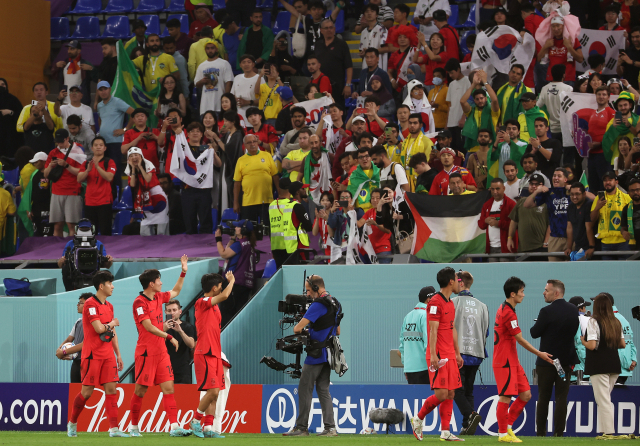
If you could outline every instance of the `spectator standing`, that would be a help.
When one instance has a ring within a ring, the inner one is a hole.
[[[192,370],[191,363],[193,351],[197,339],[196,330],[194,326],[188,322],[180,320],[182,313],[182,308],[178,299],[171,299],[165,305],[165,314],[168,320],[164,321],[163,330],[178,341],[178,347],[177,351],[170,341],[165,340],[166,345],[174,375],[174,384],[192,384]]]
[[[148,92],[154,91],[157,85],[166,75],[171,74],[179,76],[179,71],[174,58],[172,56],[162,52],[160,38],[157,34],[150,34],[146,36],[147,47],[144,54],[134,59],[133,63],[141,74],[140,76],[144,89]]]
[[[554,436],[562,437],[565,431],[567,407],[567,398],[571,381],[570,377],[573,366],[579,362],[574,343],[574,336],[580,325],[579,316],[576,306],[564,300],[565,286],[560,280],[548,280],[543,293],[545,302],[550,304],[541,309],[537,319],[529,331],[533,339],[540,338],[540,349],[548,353],[555,361],[559,361],[565,374],[564,378],[560,377],[556,367],[541,359],[536,361],[536,373],[538,377],[538,388],[539,394],[536,415],[536,430],[537,436],[546,436],[547,418],[551,394],[555,387]]]
[[[269,124],[265,123],[264,114],[258,107],[250,107],[246,112],[247,121],[248,121],[247,129],[247,134],[255,134],[259,139],[259,146],[260,150],[269,152],[269,153],[273,154],[279,139],[273,126]]]
[[[134,20],[131,26],[132,28],[132,33],[133,37],[131,39],[124,43],[124,49],[126,50],[127,54],[131,55],[134,49],[138,48],[145,49],[147,44],[146,35],[147,25],[141,20]]]
[[[585,348],[581,341],[582,336],[584,336],[590,318],[587,314],[586,306],[591,306],[591,302],[587,302],[580,296],[574,296],[568,301],[578,308],[580,324],[574,338],[574,343],[579,361],[575,366],[573,370],[575,372],[572,376],[572,384],[580,384],[580,381],[587,380],[589,376],[584,374],[585,358],[586,349]]]
[[[191,113],[190,108],[187,108],[187,102],[177,78],[170,74],[164,77],[161,82],[161,88],[159,93],[157,106],[155,110],[155,114],[158,118],[161,121],[165,119],[170,108],[179,110],[182,116],[186,116]]]
[[[419,293],[419,301],[403,320],[400,338],[399,352],[404,369],[405,378],[409,384],[429,384],[428,365],[426,361],[426,350],[428,342],[428,333],[426,311],[429,301],[436,293],[435,288],[428,286],[421,289]]]
[[[116,46],[117,41],[112,38],[107,38],[102,40],[101,44],[103,59],[100,65],[96,67],[91,67],[91,73],[92,81],[98,83],[103,80],[107,81],[109,84],[113,84],[118,67],[117,51]]]
[[[130,148],[135,147],[140,148],[146,161],[151,163],[156,169],[160,169],[158,151],[159,146],[164,147],[166,139],[166,133],[167,123],[163,122],[162,130],[156,128],[152,129],[147,126],[148,114],[147,110],[142,108],[137,108],[131,114],[131,118],[134,126],[125,132],[121,148],[121,153],[126,154]],[[123,157],[118,156],[118,160]]]
[[[509,253],[508,240],[509,229],[511,221],[509,217],[516,204],[513,200],[505,196],[505,189],[503,180],[500,178],[494,178],[490,185],[490,190],[492,198],[486,201],[482,208],[481,215],[477,225],[482,229],[487,231],[486,246],[486,254]],[[489,258],[489,262],[507,261],[507,258],[501,257],[499,258]]]
[[[234,182],[233,178],[238,160],[244,154],[243,143],[244,131],[240,124],[238,113],[234,110],[229,110],[224,113],[224,123],[223,127],[225,135],[224,138],[224,147],[222,159],[223,163],[222,172],[223,178],[221,196],[221,203],[224,209],[233,206],[233,198]]]
[[[311,130],[306,127],[298,131],[298,149],[290,151],[282,162],[283,174],[287,173],[290,179],[295,182],[302,179],[304,174],[304,160],[310,153],[311,149],[309,140],[312,134]]]
[[[279,96],[282,104],[282,108],[278,114],[275,124],[276,132],[279,135],[285,134],[289,131],[293,129],[291,121],[291,110],[295,104],[293,103],[294,97],[293,92],[290,87],[284,86],[276,88],[276,92]]]
[[[629,182],[628,188],[627,188],[631,201],[623,208],[621,222],[621,234],[626,241],[631,245],[639,246],[638,241],[640,238],[640,179],[636,178],[632,178]]]
[[[591,209],[590,219],[593,223],[597,222],[597,237],[601,243],[601,249],[604,251],[630,251],[629,242],[622,236],[620,223],[625,216],[623,212],[624,207],[630,203],[631,199],[628,194],[619,189],[617,177],[613,171],[608,171],[603,176],[604,194],[598,196],[598,200],[594,200]],[[603,256],[603,260],[620,260],[625,258],[616,256]]]
[[[36,152],[41,151],[49,153],[54,146],[53,136],[56,129],[61,128],[59,104],[47,101],[48,87],[44,82],[37,82],[32,88],[34,100],[38,103],[35,105],[26,105],[22,110],[17,121],[16,127],[18,132],[24,133],[24,143]]]
[[[447,101],[448,91],[448,86],[445,85],[446,75],[444,68],[437,68],[433,70],[433,88],[429,90],[427,97],[430,105],[433,110],[433,117],[435,125],[435,130],[439,132],[443,130],[447,127],[449,111],[450,113],[451,103]]]
[[[29,162],[36,169],[31,175],[25,186],[20,205],[18,209],[18,214],[29,236],[49,236],[53,235],[53,227],[49,223],[50,203],[51,199],[50,182],[44,175],[45,165],[48,157],[46,153],[42,152],[37,152]]]
[[[547,115],[543,110],[542,112],[536,104],[537,98],[535,94],[536,93],[529,92],[522,94],[519,100],[522,105],[522,112],[517,117],[518,122],[520,125],[520,138],[525,141],[529,141],[532,136],[532,129],[535,129],[535,120],[538,118],[545,118],[548,127],[548,120]],[[562,145],[562,140],[557,141]],[[568,154],[564,156],[568,159]],[[546,136],[549,136],[547,131]]]
[[[114,161],[105,156],[106,144],[103,137],[98,136],[91,142],[92,159],[83,163],[77,175],[77,182],[80,183],[86,182],[86,187],[84,203],[84,214],[94,225],[99,233],[104,236],[110,236],[112,232],[112,207],[113,199],[111,190],[111,186],[116,170],[116,166]]]
[[[306,47],[305,54],[302,60],[314,53],[316,42],[322,38],[320,27],[321,23],[324,18],[327,11],[326,5],[320,0],[312,0],[307,3],[303,0],[296,0],[291,4],[285,0],[280,0],[280,4],[291,13],[290,26],[290,31],[298,33],[306,33]],[[335,23],[339,13],[345,6],[344,2],[338,1],[329,18]],[[302,28],[295,29],[299,16],[302,23]]]
[[[515,162],[511,160],[506,160],[503,166],[503,174],[506,180],[504,183],[505,187],[505,195],[515,201],[517,201],[519,197],[519,180],[517,176],[518,174],[518,167]]]
[[[446,16],[451,16],[451,10],[448,0],[419,0],[416,6],[413,20],[415,23],[420,25],[420,30],[425,37],[425,40],[430,39],[431,35],[438,32],[439,30],[434,21],[434,15],[435,11],[441,10],[445,12]]]
[[[487,73],[482,70],[478,70],[474,75],[473,82],[458,102],[461,104],[462,110],[467,118],[461,133],[464,138],[464,150],[470,153],[477,140],[479,129],[488,129],[491,133],[492,141],[495,137],[495,129],[500,116],[500,108],[499,101],[495,93],[491,87],[487,82]],[[472,96],[474,104],[472,107],[468,102],[468,99]],[[488,106],[487,93],[491,101],[491,105]]]
[[[194,39],[196,34],[206,27],[216,28],[218,24],[213,17],[209,8],[209,7],[203,4],[200,4],[195,7],[194,12],[195,20],[191,23],[188,36],[190,39]]]
[[[590,214],[593,202],[593,199],[587,198],[585,186],[578,182],[576,182],[571,185],[569,192],[571,203],[569,203],[567,213],[567,227],[566,231],[567,237],[567,243],[564,252],[568,256],[573,252],[583,250],[587,258],[591,258],[595,249],[595,239]]]
[[[492,163],[498,162],[498,172],[502,171],[506,162],[511,161],[516,165],[516,173],[518,177],[522,177],[524,173],[521,163],[522,158],[528,143],[524,141],[520,138],[520,123],[515,119],[511,119],[504,122],[505,131],[497,130],[496,139],[493,145],[491,156]],[[505,180],[508,179],[502,175],[499,176]]]
[[[182,234],[186,231],[184,223],[182,208],[181,194],[174,188],[171,176],[167,173],[162,173],[157,175],[159,183],[168,200],[169,212],[169,229],[170,235]]]
[[[331,80],[328,76],[321,72],[321,64],[317,56],[312,54],[308,57],[307,62],[307,69],[310,74],[310,85],[315,85],[317,89],[317,93],[326,94],[332,94]]]
[[[461,435],[474,435],[477,427],[482,418],[476,411],[473,392],[476,374],[483,360],[487,357],[486,340],[489,334],[489,316],[486,304],[474,297],[470,291],[473,281],[473,277],[468,271],[462,271],[457,274],[457,279],[460,286],[460,291],[457,296],[450,298],[455,307],[454,325],[459,335],[459,345],[460,353],[464,363],[460,369],[461,387],[455,390],[454,401],[463,415]]]
[[[421,113],[412,113],[409,117],[409,134],[402,144],[402,152],[404,155],[403,166],[408,167],[407,172],[407,176],[410,180],[410,182],[415,182],[417,175],[409,166],[408,168],[412,156],[418,153],[424,153],[428,160],[430,159],[433,146],[432,141],[422,132],[423,122],[423,117]]]
[[[513,64],[508,74],[508,82],[497,90],[496,95],[498,99],[501,112],[499,122],[502,126],[508,119],[517,119],[523,110],[523,106],[521,99],[524,93],[531,92],[531,89],[525,86],[522,80],[526,69],[520,64]]]
[[[189,96],[189,85],[190,81],[188,71],[187,60],[181,53],[177,51],[175,42],[172,36],[168,36],[163,39],[162,44],[163,52],[173,57],[178,68],[180,88],[176,88],[178,83],[177,79],[171,75],[171,77],[174,82],[174,90],[183,95]],[[167,75],[160,82],[163,87],[167,87]],[[186,108],[184,112],[186,115]]]
[[[188,63],[187,65],[190,79],[194,79],[197,67],[202,63],[208,59],[205,50],[206,43],[215,42],[213,38],[213,32],[212,28],[207,26],[201,31],[202,37],[198,41],[191,45],[189,52]],[[220,47],[218,47],[219,51]]]
[[[379,76],[384,86],[388,92],[394,91],[387,71],[380,66],[380,54],[378,49],[373,47],[364,48],[364,53],[363,60],[366,65],[366,70],[363,68],[360,73],[360,81],[357,88],[357,92],[353,92],[352,97],[356,98],[359,96],[369,96],[373,94],[373,90],[371,83],[373,76]]]
[[[70,135],[70,143],[80,145],[89,159],[91,158],[92,154],[91,147],[91,143],[95,137],[95,134],[89,124],[83,122],[78,115],[70,115],[66,120],[66,127]]]
[[[323,111],[321,115],[320,122],[323,122],[328,115],[331,120],[332,130],[329,132],[325,125],[319,124],[316,129],[316,135],[321,136],[321,145],[327,149],[331,153],[335,153],[337,149],[346,138],[350,138],[351,131],[347,130],[343,119],[344,112],[342,110],[335,102],[328,106],[328,110]]]
[[[175,45],[176,49],[185,59],[188,58],[190,48],[193,43],[193,39],[187,34],[181,32],[181,22],[176,18],[172,18],[174,19],[167,20],[166,25],[167,32],[169,36],[173,38]]]
[[[402,97],[403,88],[411,79],[415,79],[422,74],[418,71],[419,65],[413,64],[413,60],[418,51],[418,47],[419,43],[416,28],[410,25],[399,26],[386,40],[394,47],[398,49],[389,55],[388,69],[387,71],[391,81],[392,87],[395,88],[396,96],[398,100]]]
[[[438,29],[438,32],[442,35],[444,42],[444,47],[447,54],[446,56],[443,53],[442,58],[446,57],[448,59],[453,58],[459,59],[461,54],[459,45],[460,39],[457,31],[448,24],[448,13],[444,10],[436,10],[433,14],[433,22]]]
[[[268,62],[277,68],[278,72],[282,73],[282,78],[283,82],[290,82],[292,76],[300,75],[300,64],[298,58],[289,53],[288,40],[287,41],[288,35],[286,31],[281,31],[276,37],[274,41],[274,45],[271,51]]]
[[[525,154],[529,153],[533,154],[538,167],[543,174],[547,177],[553,176],[555,170],[559,167],[563,152],[562,144],[559,140],[548,138],[548,132],[549,128],[547,119],[543,117],[538,117],[534,119],[535,136],[528,139],[529,144],[525,150]]]
[[[77,313],[81,315],[75,322],[71,331],[67,337],[56,350],[56,356],[60,359],[73,361],[72,362],[70,373],[70,383],[82,383],[81,366],[81,353],[84,337],[82,319],[82,313],[85,301],[94,295],[91,293],[82,293],[79,297],[77,305]],[[67,343],[73,343],[74,345],[69,348],[62,348]],[[75,358],[71,358],[71,354],[76,354]]]
[[[620,52],[616,68],[617,74],[628,80],[632,87],[637,90],[639,89],[639,85],[638,81],[640,73],[640,26],[635,26],[631,31],[629,37],[630,44],[625,50]]]
[[[237,23],[229,15],[220,26],[224,29],[224,33],[222,36],[223,45],[229,62],[232,68],[233,74],[236,75],[242,73],[242,70],[238,69],[238,51],[242,35],[241,30]]]
[[[95,125],[93,111],[88,105],[82,104],[83,93],[80,85],[72,85],[74,84],[68,86],[69,94],[65,99],[69,99],[65,105],[60,105],[60,115],[64,128],[67,128],[67,118],[72,115],[76,115],[80,117],[82,121],[91,131],[95,133]]]
[[[238,58],[239,65],[243,72],[242,74],[235,75],[231,92],[235,96],[238,106],[238,110],[246,112],[249,107],[255,107],[258,105],[255,93],[255,84],[262,82],[260,76],[253,71],[256,66],[255,59],[251,54],[244,54]]]
[[[561,125],[560,121],[561,103],[560,93],[568,93],[572,91],[572,87],[564,82],[566,70],[566,65],[557,65],[551,68],[552,81],[543,87],[537,100],[537,105],[540,109],[545,110],[548,116],[552,138],[562,141]]]
[[[376,215],[382,195],[382,189],[376,188],[369,193],[370,197],[370,202],[371,208],[365,211],[364,215],[357,221],[357,226],[361,228],[366,225],[372,230],[368,234],[371,244],[376,255],[390,256],[392,254],[391,247],[391,231],[382,224],[376,223]],[[365,250],[359,246],[359,254],[361,259],[364,264],[371,264],[369,256]],[[390,264],[393,258],[378,258],[378,263],[383,264]],[[393,200],[393,197],[385,197],[389,200]],[[367,229],[362,230],[367,232]]]
[[[528,196],[528,191],[525,190],[528,186],[530,180],[533,174],[539,174],[543,181],[543,185],[548,188],[551,188],[551,183],[547,177],[537,168],[537,163],[535,160],[535,156],[531,153],[527,153],[522,156],[521,163],[524,174],[519,183],[520,197],[524,197]]]
[[[551,67],[558,65],[566,65],[565,82],[572,86],[576,79],[576,62],[581,64],[584,60],[582,51],[582,47],[577,37],[573,42],[563,37],[564,29],[564,18],[560,16],[555,16],[551,21],[551,36],[541,48],[537,54],[537,60],[542,61],[548,55],[548,65],[546,81],[552,81]]]
[[[282,109],[282,104],[280,97],[277,93],[277,89],[284,86],[281,80],[276,66],[268,63],[268,70],[263,67],[260,71],[260,77],[266,79],[264,83],[256,83],[255,88],[255,94],[258,101],[258,107],[264,114],[267,124],[274,127],[279,113]]]
[[[194,80],[196,88],[202,87],[202,97],[201,95],[199,114],[203,115],[207,110],[220,111],[220,105],[222,94],[231,92],[234,78],[231,66],[226,60],[220,59],[217,45],[213,40],[205,45],[205,51],[207,55],[207,60],[198,66]]]
[[[362,59],[362,68],[363,70],[367,68],[367,62],[364,60],[365,52],[368,48],[374,48],[379,50],[385,44],[388,35],[387,30],[384,25],[378,24],[379,6],[374,4],[370,3],[365,6],[363,14],[362,22],[365,26],[361,32],[359,49]],[[379,57],[379,62],[378,66],[383,70],[386,70],[387,66],[387,54],[385,53]]]
[[[52,75],[57,76],[63,88],[62,88],[57,100],[63,104],[70,104],[70,99],[68,93],[64,86],[70,87],[76,85],[81,87],[88,95],[89,91],[90,76],[85,71],[89,69],[93,69],[93,65],[81,57],[81,43],[77,40],[73,40],[64,45],[67,49],[67,60],[58,61],[52,71]]]
[[[424,84],[430,90],[435,84],[433,80],[435,69],[444,69],[448,60],[452,57],[450,53],[446,52],[444,45],[444,37],[439,33],[435,33],[431,35],[428,46],[423,34],[418,33],[418,39],[419,43],[418,48],[423,48],[425,52],[421,52],[416,55],[414,60],[421,66],[421,71],[424,72]],[[417,75],[420,73],[413,73]],[[441,83],[436,85],[443,85]]]
[[[452,135],[451,147],[457,152],[463,151],[463,142],[461,133],[463,125],[459,124],[463,121],[464,115],[464,111],[461,104],[461,99],[467,90],[471,86],[471,82],[468,77],[462,74],[459,60],[457,58],[448,60],[445,66],[445,70],[452,80],[449,84],[446,99],[450,106],[447,122],[447,127]]]
[[[547,239],[547,231],[549,227],[549,216],[546,203],[536,207],[529,208],[525,206],[526,199],[520,199],[509,216],[511,221],[509,229],[507,245],[510,252],[518,252],[522,253],[545,252],[548,244]],[[539,172],[531,175],[530,179],[527,183],[527,192],[532,196],[538,188],[543,187],[544,183],[544,177]],[[535,257],[531,260],[545,260],[541,257]],[[518,243],[516,247],[516,230],[518,235]]]
[[[259,140],[257,136],[249,134],[243,138],[247,153],[238,159],[234,175],[234,211],[244,219],[264,222],[266,217],[267,205],[273,199],[272,181],[278,181],[277,169],[270,154],[259,149]],[[239,195],[242,191],[242,201]]]
[[[306,110],[302,107],[295,106],[291,110],[291,121],[293,129],[286,133],[280,145],[279,152],[282,157],[287,157],[290,152],[300,149],[300,144],[298,140],[299,132],[306,127]],[[322,128],[319,124],[317,128]]]
[[[269,61],[269,55],[273,47],[274,35],[271,28],[263,25],[262,20],[263,18],[261,10],[255,9],[252,13],[250,18],[252,26],[246,28],[244,33],[240,41],[238,52],[240,54],[251,54],[254,58],[256,67],[261,69],[265,61]]]
[[[418,175],[415,182],[415,193],[429,193],[431,186],[438,173],[436,170],[431,168],[427,161],[426,155],[423,153],[417,153],[412,158],[409,165],[416,173]]]
[[[6,79],[0,77],[0,132],[3,136],[0,140],[0,153],[4,156],[12,157],[15,152],[22,142],[22,136],[18,134],[16,125],[22,109],[22,106],[18,98],[10,93]]]
[[[471,173],[477,186],[477,190],[483,190],[487,189],[488,163],[487,157],[489,152],[489,147],[491,143],[491,132],[487,129],[480,129],[478,130],[477,143],[479,144],[471,149],[472,152],[468,159],[467,168]]]
[[[15,230],[7,231],[7,217],[14,216],[16,213],[16,208],[11,193],[7,190],[3,188],[0,188],[0,243],[1,247],[0,255],[5,256],[9,256],[15,254],[15,242],[13,238],[9,238],[9,234],[15,234]],[[6,247],[8,241],[9,246]]]
[[[335,97],[339,97],[341,91],[345,98],[351,96],[351,84],[353,73],[352,61],[350,51],[346,42],[340,38],[336,38],[336,31],[334,23],[329,19],[324,19],[321,24],[321,31],[323,38],[316,43],[315,54],[322,67],[324,67],[325,73],[331,81],[332,93]]]
[[[613,163],[614,158],[619,155],[617,148],[619,139],[623,136],[627,136],[631,142],[637,134],[639,118],[634,112],[635,102],[635,98],[632,93],[625,91],[620,94],[614,103],[615,110],[621,114],[622,120],[614,118],[608,124],[602,140],[602,145],[605,158],[607,162],[607,166]]]
[[[373,207],[371,201],[372,191],[380,187],[380,169],[376,166],[372,164],[368,147],[358,149],[358,166],[353,172],[349,178],[348,188],[347,189],[355,199],[354,205],[366,211]]]
[[[450,192],[449,195],[466,195],[475,193],[475,191],[467,190],[461,174],[459,172],[455,172],[450,175],[449,180],[449,188]]]
[[[64,129],[58,129],[55,135],[56,148],[49,153],[45,166],[44,175],[48,179],[52,170],[62,168],[62,173],[58,180],[53,182],[49,222],[54,224],[54,236],[62,237],[65,223],[68,227],[69,235],[73,236],[75,232],[75,225],[82,217],[83,200],[80,194],[81,187],[76,178],[82,165],[85,161],[86,157],[80,148],[76,146],[72,147],[69,142],[69,132]],[[66,161],[64,158],[67,153]]]
[[[406,175],[405,167],[399,163],[390,161],[387,151],[383,145],[375,145],[370,151],[372,161],[380,170],[380,180],[381,188],[388,188],[395,192],[398,186],[406,192],[410,192],[410,185]]]
[[[455,152],[451,148],[445,147],[440,152],[440,160],[443,166],[443,170],[437,174],[432,183],[429,193],[431,195],[449,195],[449,176],[454,173],[458,172],[466,186],[466,190],[475,191],[477,187],[472,175],[467,169],[454,165]]]

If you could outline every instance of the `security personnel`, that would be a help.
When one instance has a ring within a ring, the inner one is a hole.
[[[279,182],[279,198],[273,201],[269,206],[270,234],[272,254],[278,269],[290,255],[300,248],[309,248],[308,232],[311,232],[313,226],[304,207],[296,199],[303,200],[303,184],[299,182],[291,182],[289,178],[282,178]]]
[[[427,304],[431,298],[436,292],[433,286],[428,286],[421,289],[419,293],[419,302],[415,305],[414,309],[405,316],[401,329],[399,350],[404,369],[405,374],[408,384],[429,384],[429,378],[428,365],[426,361],[426,351],[428,340],[428,333],[426,313]]]

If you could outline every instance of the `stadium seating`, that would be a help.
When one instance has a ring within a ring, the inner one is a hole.
[[[183,12],[185,11],[184,4],[184,0],[171,0],[169,6],[165,9],[162,11],[167,12]]]
[[[469,53],[470,52],[468,48],[467,47],[467,38],[471,35],[475,35],[475,30],[467,30],[462,33],[460,37],[460,47],[463,55],[465,55]]]
[[[225,228],[229,228],[229,226],[224,222],[230,220],[234,221],[239,219],[239,215],[235,212],[234,212],[233,208],[226,208],[222,213],[221,219],[221,223],[220,224]]]
[[[216,208],[212,208],[212,227],[214,228],[214,232],[218,224],[218,209]]]
[[[453,25],[457,28],[475,28],[476,24],[476,4],[473,4],[470,9],[468,17],[466,21],[462,24],[458,25]]]
[[[122,192],[122,196],[120,200],[113,203],[112,209],[117,210],[133,210],[133,202],[132,191],[130,186],[126,186]]]
[[[111,16],[107,18],[107,19],[102,37],[103,38],[109,37],[119,39],[123,39],[128,38],[131,36],[129,20],[127,16]]]
[[[99,19],[96,17],[79,17],[76,23],[76,27],[73,33],[70,37],[70,39],[83,40],[94,40],[100,38],[100,28]]]
[[[277,0],[258,0],[256,6],[263,9],[269,9],[273,8],[274,2],[277,2]]]
[[[450,26],[456,26],[458,22],[459,12],[459,6],[457,5],[450,5],[451,13],[447,21]]]
[[[51,19],[51,40],[65,40],[69,38],[69,19],[66,17],[55,17]]]
[[[118,212],[115,216],[114,221],[112,227],[112,235],[122,235],[123,227],[129,223],[132,215],[132,211],[128,210],[123,210]]]
[[[101,0],[78,0],[75,7],[69,14],[81,15],[88,14],[96,14],[100,13],[102,8],[102,4]]]
[[[277,268],[276,263],[274,259],[269,259],[266,263],[264,271],[262,277],[264,279],[269,279],[277,272]]]
[[[3,170],[2,172],[4,176],[4,180],[5,182],[14,186],[18,186],[19,184],[20,174],[20,170],[17,166],[15,169],[8,171]]]
[[[147,27],[146,34],[160,34],[160,23],[158,15],[140,15],[137,19],[144,22]]]
[[[262,12],[263,16],[263,22],[262,20],[263,25],[268,26],[266,27],[272,28],[272,18],[271,11],[267,10],[263,10]]]
[[[226,7],[225,2],[224,0],[213,0],[212,5],[213,11],[217,11],[218,10],[223,9]]]
[[[273,32],[277,34],[279,32],[283,30],[289,30],[289,26],[290,22],[291,14],[289,11],[279,11],[273,26]]]
[[[340,34],[344,33],[345,29],[345,14],[344,10],[341,10],[338,14],[337,18],[335,23],[336,33]],[[331,15],[331,11],[328,11],[326,17],[328,17]]]
[[[164,0],[141,0],[137,8],[131,12],[138,13],[147,13],[160,12],[165,8],[165,4]]]
[[[186,14],[175,14],[167,16],[167,21],[168,21],[175,18],[178,19],[181,23],[181,32],[187,34],[189,33],[189,22],[188,15]],[[168,36],[168,31],[165,26],[165,29],[161,36],[161,37],[165,37]]]
[[[119,14],[128,13],[133,10],[133,0],[109,0],[109,2],[105,8],[101,13],[114,14]]]

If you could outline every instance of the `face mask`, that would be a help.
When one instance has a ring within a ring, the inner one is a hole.
[[[436,86],[442,85],[443,81],[443,79],[442,78],[434,77],[433,80],[433,84]]]

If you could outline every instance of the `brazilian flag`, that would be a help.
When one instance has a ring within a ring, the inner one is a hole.
[[[151,92],[146,92],[142,85],[138,71],[124,48],[122,41],[118,41],[117,46],[118,64],[118,68],[112,89],[113,96],[122,100],[133,108],[143,108],[149,111],[149,119],[147,125],[151,128],[157,127],[157,118],[154,113],[158,103],[158,98],[161,88],[159,82]]]

